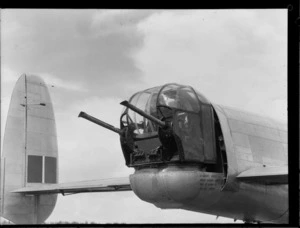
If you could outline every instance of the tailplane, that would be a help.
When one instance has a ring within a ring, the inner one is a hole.
[[[46,84],[40,77],[31,75],[22,75],[18,80],[14,88],[7,117],[6,126],[3,141],[3,148],[1,160],[1,209],[1,216],[17,224],[28,224],[43,223],[48,217],[54,209],[58,195],[33,195],[17,193],[13,193],[14,190],[25,187],[34,187],[50,185],[58,182],[58,154],[56,128],[52,102]]]

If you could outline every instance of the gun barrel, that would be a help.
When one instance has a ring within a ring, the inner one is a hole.
[[[128,101],[124,101],[120,103],[121,105],[125,106],[130,109],[134,111],[144,117],[152,121],[162,127],[166,127],[166,123],[148,114],[142,110],[129,103]]]
[[[80,112],[78,116],[79,117],[81,117],[88,120],[105,128],[115,132],[119,134],[120,135],[124,134],[123,133],[123,131],[117,128],[115,128],[115,127],[100,120],[92,116],[87,114],[84,112]]]

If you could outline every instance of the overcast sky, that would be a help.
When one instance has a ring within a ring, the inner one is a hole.
[[[287,9],[245,10],[66,10],[18,10],[6,9],[1,11],[1,131],[3,136],[7,112],[13,87],[19,76],[24,73],[40,75],[50,85],[55,85],[49,88],[54,106],[57,128],[59,155],[60,182],[100,179],[110,177],[123,177],[133,173],[133,169],[126,168],[118,135],[78,117],[80,110],[118,127],[122,107],[118,104],[137,91],[171,82],[190,85],[205,95],[212,102],[262,114],[286,122],[287,112]],[[117,193],[96,193],[67,196],[59,196],[57,204],[47,222],[67,221],[109,223],[203,223],[233,222],[232,219],[223,218],[181,210],[162,210],[137,198],[132,191]]]

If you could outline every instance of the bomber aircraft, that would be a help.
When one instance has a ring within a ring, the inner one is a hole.
[[[288,223],[289,208],[288,201],[287,140],[287,125],[268,118],[212,103],[202,94],[190,86],[171,83],[137,92],[127,101],[120,102],[124,107],[120,117],[120,129],[112,126],[83,112],[78,115],[120,135],[120,142],[126,166],[135,168],[135,172],[126,178],[64,183],[58,183],[58,153],[55,121],[53,108],[47,86],[42,78],[37,76],[24,74],[18,80],[13,91],[6,124],[1,161],[1,216],[17,224],[42,224],[52,212],[55,206],[58,194],[67,194],[88,192],[133,191],[141,200],[154,204],[157,208],[167,209],[176,208],[232,218],[251,223]]]

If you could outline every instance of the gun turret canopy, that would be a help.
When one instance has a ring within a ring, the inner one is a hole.
[[[163,118],[168,118],[171,114],[172,110],[179,110],[197,113],[200,111],[201,104],[211,104],[202,94],[195,90],[190,86],[181,85],[173,83],[161,86],[155,87],[136,93],[130,98],[129,103],[133,105],[148,114],[160,119]],[[152,122],[130,109],[125,109],[125,112],[127,112],[129,117],[129,121],[135,123],[137,131],[134,133],[141,134],[151,131],[149,132],[157,131],[157,127],[155,123]],[[145,126],[149,126],[146,130]]]
[[[201,162],[206,162],[215,163],[214,147],[212,141],[214,136],[213,129],[213,113],[211,103],[200,93],[189,86],[172,83],[144,90],[134,94],[129,100],[121,116],[121,129],[125,128],[129,125],[132,130],[132,134],[136,137],[132,138],[134,142],[130,147],[131,149],[127,147],[123,147],[123,152],[132,154],[131,158],[138,157],[136,161],[126,161],[133,165],[138,162],[147,163],[154,161],[158,162],[159,159],[153,159],[153,154],[168,154],[161,160],[168,161],[174,161],[175,155],[180,161]],[[124,143],[132,140],[127,139],[122,141]]]

